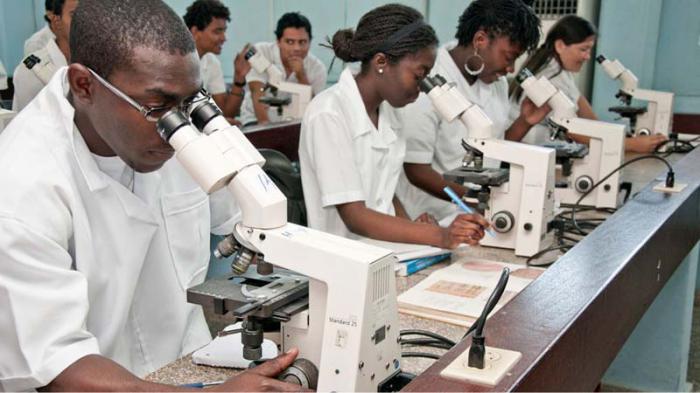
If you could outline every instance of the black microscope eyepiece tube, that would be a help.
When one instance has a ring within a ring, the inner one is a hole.
[[[427,94],[428,93],[434,88],[437,86],[433,83],[433,79],[429,76],[428,76],[424,78],[419,82],[419,87],[421,91]]]
[[[518,84],[521,84],[527,79],[534,76],[531,71],[527,68],[523,68],[516,76],[516,80]]]
[[[189,124],[189,119],[180,111],[176,109],[171,109],[160,118],[157,123],[157,130],[160,136],[167,142],[168,142],[174,133],[180,128]]]
[[[596,61],[600,64],[602,64],[606,59],[606,57],[605,56],[601,54],[596,57]]]
[[[247,50],[243,57],[247,60],[248,60],[252,57],[257,53],[255,48],[251,46],[248,51]]]
[[[222,115],[222,113],[216,105],[209,101],[204,101],[198,105],[191,111],[190,116],[194,125],[197,129],[201,130],[214,118],[218,116]]]

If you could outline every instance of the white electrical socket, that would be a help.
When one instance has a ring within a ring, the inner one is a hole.
[[[676,183],[675,183],[674,187],[670,188],[665,186],[665,182],[662,182],[653,187],[653,190],[658,192],[669,193],[677,193],[682,191],[687,185],[688,184]]]
[[[444,377],[470,381],[479,384],[491,386],[497,385],[501,380],[521,358],[522,354],[519,352],[485,346],[484,369],[473,368],[468,366],[468,361],[469,347],[440,373]]]

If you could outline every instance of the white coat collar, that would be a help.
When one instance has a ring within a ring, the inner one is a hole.
[[[349,113],[351,119],[363,119],[357,124],[351,124],[353,139],[376,130],[368,115],[360,94],[357,84],[354,78],[355,74],[350,67],[347,67],[341,74],[338,83],[340,87],[342,96],[348,100],[348,105],[346,109]],[[385,101],[380,104],[379,114],[379,130],[384,130],[388,132],[379,132],[380,138],[375,139],[374,147],[383,148],[387,148],[396,141],[397,137],[396,133],[400,126],[395,110],[388,102]]]
[[[42,97],[38,102],[41,111],[48,112],[52,118],[57,119],[59,123],[61,132],[65,132],[65,136],[69,142],[74,156],[81,172],[91,192],[93,192],[107,187],[107,183],[97,165],[91,156],[89,149],[80,133],[74,123],[75,110],[67,98],[69,91],[69,87],[67,79],[67,67],[62,67],[55,74],[48,83],[46,89],[49,94],[37,96]]]
[[[58,46],[54,39],[50,39],[45,48],[49,56],[50,60],[56,68],[67,66],[67,60],[63,53]]]
[[[100,170],[79,130],[73,121],[75,110],[67,98],[69,87],[67,79],[67,67],[63,67],[56,73],[47,86],[48,94],[44,96],[48,102],[41,102],[41,110],[51,112],[52,117],[59,120],[61,130],[66,133],[66,137],[70,144],[74,157],[90,191],[95,192],[105,189],[114,181],[106,174]],[[143,212],[144,203],[151,204],[160,186],[160,173],[157,171],[149,174],[135,174],[134,183],[141,196],[138,197],[125,189],[118,193],[127,214],[131,217],[146,221],[150,223],[155,222],[152,216]]]

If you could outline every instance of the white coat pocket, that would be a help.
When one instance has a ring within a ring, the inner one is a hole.
[[[207,195],[198,188],[184,193],[163,195],[162,200],[166,231],[172,260],[178,279],[183,290],[202,282],[205,276],[209,259],[209,253],[210,213]]]

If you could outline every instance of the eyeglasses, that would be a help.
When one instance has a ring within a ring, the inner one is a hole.
[[[199,93],[185,99],[179,105],[162,106],[153,108],[140,104],[126,94],[121,91],[99,75],[94,71],[88,67],[88,69],[91,73],[100,83],[117,96],[121,98],[141,113],[148,122],[157,122],[166,113],[173,108],[175,107],[187,114],[190,106],[194,104],[210,98],[210,96],[206,90],[202,88]]]

